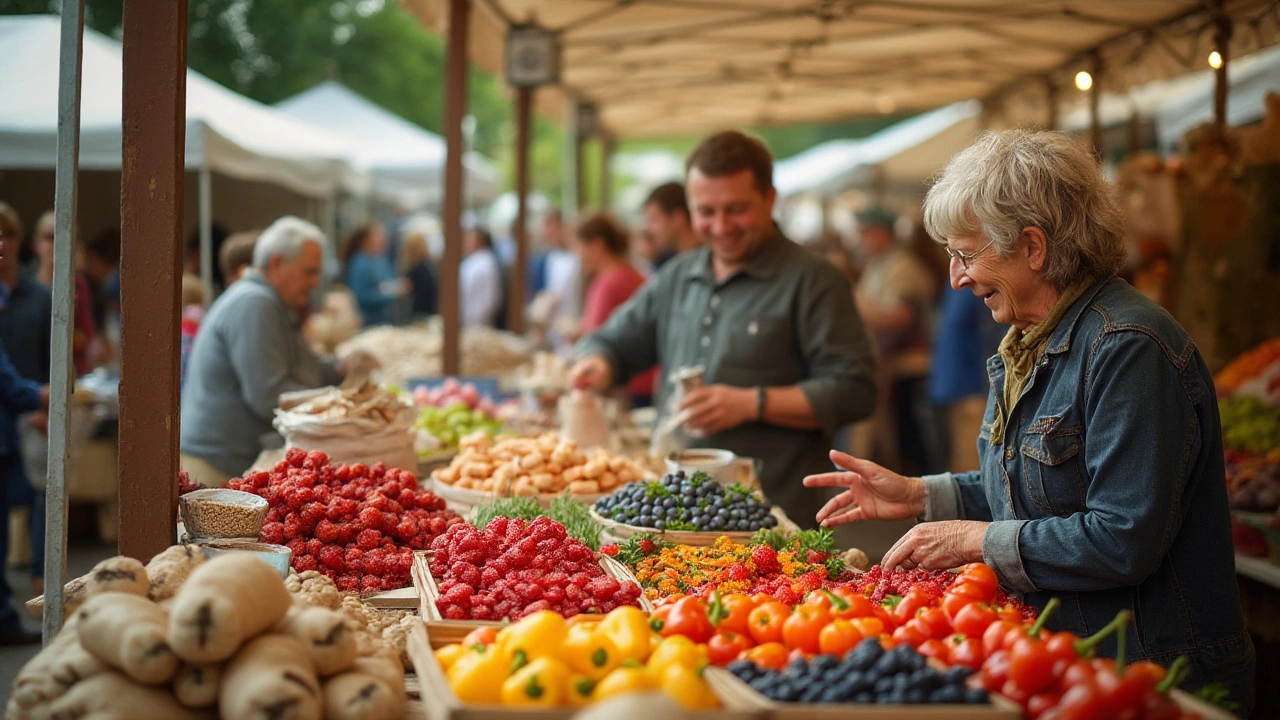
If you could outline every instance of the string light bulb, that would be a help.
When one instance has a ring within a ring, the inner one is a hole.
[[[1083,91],[1087,91],[1093,86],[1093,79],[1090,73],[1086,71],[1080,71],[1075,75],[1074,82],[1078,90]]]
[[[1222,55],[1216,50],[1210,53],[1208,57],[1208,65],[1215,70],[1220,69],[1223,65]]]

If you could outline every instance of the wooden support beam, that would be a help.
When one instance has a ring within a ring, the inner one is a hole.
[[[515,268],[511,278],[511,296],[509,306],[510,330],[521,335],[524,331],[525,284],[528,257],[528,228],[529,156],[531,138],[533,88],[522,87],[517,90],[516,107],[515,189],[517,197],[517,211],[513,231],[516,248]]]
[[[1092,56],[1091,74],[1093,79],[1089,94],[1090,132],[1091,145],[1096,157],[1101,158],[1103,150],[1102,135],[1100,120],[1100,98],[1102,91],[1102,80],[1103,66],[1100,54],[1095,52]]]
[[[600,200],[599,204],[602,210],[609,210],[613,201],[613,183],[612,162],[616,147],[616,139],[610,134],[605,133],[601,138],[601,166],[600,189]]]
[[[471,5],[469,0],[450,0],[449,28],[446,70],[444,133],[447,147],[444,182],[443,219],[445,244],[440,281],[440,306],[444,321],[442,369],[444,375],[460,374],[460,320],[459,273],[462,239],[461,216],[464,196],[462,159],[465,151],[462,126],[466,111],[468,56],[468,35]]]
[[[182,272],[187,36],[187,0],[156,2],[125,0],[123,7],[123,119],[121,187],[121,379],[119,389],[119,553],[145,561],[175,542],[179,459],[179,349],[180,281]]]
[[[1230,19],[1223,10],[1223,0],[1216,0],[1214,4],[1215,18],[1215,32],[1214,36],[1215,50],[1220,54],[1221,64],[1215,71],[1214,110],[1215,123],[1220,133],[1227,125],[1226,110],[1229,86],[1227,74],[1229,62],[1229,42],[1233,32],[1233,27]]]
[[[1047,105],[1046,118],[1046,129],[1050,131],[1059,129],[1060,117],[1060,87],[1056,81],[1051,77],[1046,77],[1045,81],[1046,101]]]

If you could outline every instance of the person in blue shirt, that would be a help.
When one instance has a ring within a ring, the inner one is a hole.
[[[992,317],[981,298],[966,290],[946,288],[941,299],[938,327],[935,333],[928,389],[930,401],[941,410],[946,420],[949,449],[948,470],[958,472],[978,466],[977,440],[987,399],[988,385],[986,366],[987,359],[995,355],[1005,331]]]
[[[387,238],[382,226],[376,222],[370,222],[356,228],[348,237],[347,254],[345,261],[347,286],[354,296],[365,327],[389,323],[393,320],[396,301],[411,290],[408,279],[398,278],[392,263],[386,258]]]
[[[9,360],[0,342],[0,483],[0,518],[9,518],[9,483],[18,481],[16,473],[21,472],[22,462],[19,456],[18,417],[27,413],[48,408],[49,388],[22,377]],[[0,646],[34,644],[41,640],[41,634],[26,630],[11,603],[11,589],[0,567]],[[8,533],[6,528],[0,534],[0,559],[8,556]],[[8,290],[0,283],[0,309],[8,302]],[[0,258],[4,255],[7,238],[4,230],[0,228]]]

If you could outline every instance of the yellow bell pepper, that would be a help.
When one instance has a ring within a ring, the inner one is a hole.
[[[583,707],[593,702],[593,693],[597,682],[584,675],[576,674],[571,674],[566,687],[566,694],[569,704],[575,707]]]
[[[567,621],[557,613],[550,611],[540,611],[524,618],[500,632],[495,642],[500,654],[509,663],[508,672],[514,673],[530,662],[541,657],[557,657],[567,635]]]
[[[435,651],[435,656],[444,671],[448,671],[455,662],[466,650],[461,644],[453,643],[441,647]]]
[[[625,665],[612,671],[598,682],[592,696],[593,700],[598,702],[617,696],[635,693],[641,693],[659,689],[658,680],[643,667]]]
[[[568,680],[571,674],[567,666],[558,659],[543,656],[533,660],[505,680],[501,686],[501,699],[504,705],[553,707],[562,705],[567,703]]]
[[[651,637],[658,637],[652,630],[643,611],[634,607],[621,607],[610,612],[599,624],[599,632],[609,638],[614,644],[623,660],[628,659],[643,662],[649,657]]]
[[[620,665],[623,659],[617,647],[609,637],[593,627],[585,625],[572,626],[558,655],[576,672],[586,676],[592,680],[598,680]]]
[[[661,689],[685,710],[692,711],[714,709],[720,707],[720,702],[703,677],[700,672],[679,664],[670,664],[661,671],[659,682]]]
[[[649,669],[659,676],[669,665],[682,665],[693,671],[700,671],[709,664],[709,655],[707,647],[696,643],[681,635],[673,635],[663,639],[649,658],[647,665]]]
[[[465,703],[495,704],[501,702],[500,689],[500,681],[509,675],[508,661],[499,654],[491,649],[483,652],[473,650],[464,652],[457,657],[447,672],[447,678],[457,698]]]

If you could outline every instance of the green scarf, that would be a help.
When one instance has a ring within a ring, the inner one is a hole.
[[[994,445],[1002,444],[1008,415],[1023,391],[1055,328],[1070,307],[1093,282],[1093,278],[1083,278],[1070,285],[1060,296],[1048,314],[1043,320],[1024,329],[1011,327],[999,347],[998,351],[1005,364],[1005,375],[1002,393],[1004,401],[1002,410],[998,403],[989,441]]]

